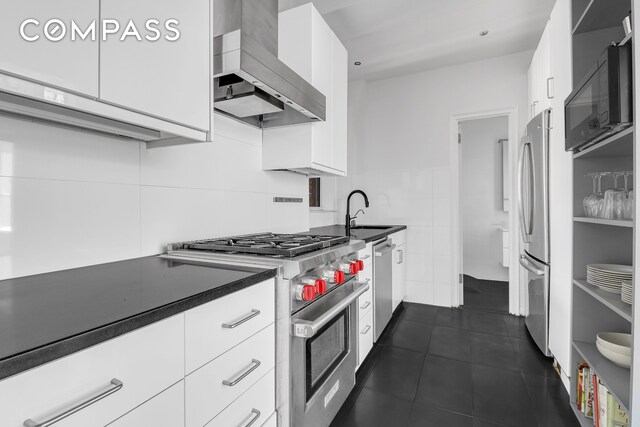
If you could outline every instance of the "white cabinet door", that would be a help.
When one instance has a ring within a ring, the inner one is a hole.
[[[210,108],[210,19],[211,13],[209,0],[191,0],[187,2],[179,2],[171,0],[101,0],[101,14],[102,18],[117,19],[125,28],[131,19],[141,33],[142,41],[131,35],[122,42],[120,35],[125,33],[126,28],[102,41],[100,48],[100,98],[108,102],[134,110],[208,132],[212,115]],[[160,23],[157,27],[162,34],[158,41],[145,40],[146,35],[155,36],[144,28],[149,18],[157,19]],[[170,19],[178,20],[179,24],[171,25],[181,33],[176,41],[168,41],[166,37],[175,37],[175,33],[166,30],[163,25]]]
[[[90,28],[92,22],[99,18],[99,0],[21,0],[12,2],[4,1],[1,10],[3,24],[0,28],[0,70],[9,73],[54,86],[94,97],[98,97],[98,27],[95,31],[95,41],[91,41],[91,36],[84,40],[71,41],[71,20],[75,22],[80,29]],[[20,33],[21,24],[28,19],[35,19],[40,24],[28,23],[24,28],[24,33],[28,38],[39,37],[31,42],[23,39]],[[50,38],[55,39],[65,34],[60,41],[52,41],[45,37],[45,27]],[[56,23],[46,24],[53,18],[59,19],[63,24]]]
[[[359,328],[358,343],[358,367],[360,366],[373,347],[373,309],[370,307],[359,319],[359,323],[358,330]]]
[[[550,132],[549,161],[549,180],[555,184],[549,186],[549,200],[552,207],[549,219],[550,234],[554,236],[552,241],[553,247],[550,253],[552,268],[550,272],[549,305],[549,347],[565,374],[571,374],[571,306],[572,274],[572,264],[566,262],[566,256],[572,252],[572,232],[573,200],[566,194],[571,194],[571,184],[573,177],[573,165],[571,154],[564,151],[564,99],[572,92],[572,63],[571,4],[570,0],[558,0],[551,13],[550,29],[551,67],[553,77],[552,122],[553,126]]]
[[[263,130],[263,169],[268,170],[277,170],[286,169],[304,172],[344,176],[346,172],[347,140],[347,66],[348,56],[346,50],[311,2],[279,14],[279,58],[286,64],[308,81],[326,97],[326,121],[282,128],[268,129]]]
[[[107,425],[110,427],[126,427],[159,426],[184,427],[184,380],[183,380],[174,385],[114,422]]]
[[[392,306],[394,311],[406,296],[406,272],[405,265],[406,255],[405,246],[407,246],[403,244],[394,248],[393,253],[392,280]]]
[[[313,128],[312,161],[326,167],[333,167],[332,138],[332,127],[334,106],[332,100],[333,95],[332,86],[332,39],[333,33],[320,14],[315,9],[312,15],[312,34],[311,38],[312,48],[312,77],[311,84],[322,93],[326,96],[326,122],[310,124]]]
[[[347,109],[348,99],[348,53],[346,49],[342,44],[335,34],[332,34],[332,53],[333,57],[332,74],[332,146],[332,167],[347,174],[347,131],[348,115]]]
[[[548,22],[534,54],[527,76],[528,82],[529,118],[533,117],[546,109],[551,108],[551,100],[549,91],[551,83],[551,66],[549,29],[550,26]]]

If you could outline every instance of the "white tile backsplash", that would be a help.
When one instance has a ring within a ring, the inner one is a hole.
[[[65,130],[35,122],[4,117],[0,117],[0,176],[60,180],[130,184],[138,184],[140,179],[138,150],[140,143],[106,137],[73,130]]]
[[[140,255],[140,191],[137,185],[0,177],[0,256],[3,260],[0,279],[22,276],[136,257]]]
[[[307,177],[298,173],[262,171],[262,131],[215,114],[215,135],[213,143],[151,148],[142,143],[127,141],[20,120],[0,118],[0,279],[27,275],[160,253],[169,242],[265,231],[294,232],[309,230]],[[304,203],[273,203],[273,196],[301,197]]]

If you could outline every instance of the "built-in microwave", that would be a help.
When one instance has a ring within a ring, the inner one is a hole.
[[[632,83],[631,50],[630,43],[623,45],[612,45],[608,47],[598,60],[596,64],[579,83],[574,90],[565,101],[565,150],[570,151],[582,150],[623,129],[632,125]]]

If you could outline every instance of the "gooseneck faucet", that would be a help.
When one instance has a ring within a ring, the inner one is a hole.
[[[348,195],[347,200],[346,214],[345,221],[345,228],[348,229],[350,228],[350,223],[352,218],[350,215],[350,201],[351,197],[355,194],[360,194],[363,196],[365,203],[365,207],[369,208],[369,201],[367,196],[363,191],[358,189],[353,191]]]

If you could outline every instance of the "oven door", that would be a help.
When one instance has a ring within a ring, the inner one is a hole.
[[[291,395],[292,425],[299,427],[324,427],[329,425],[355,385],[355,371],[357,364],[357,327],[357,298],[369,288],[368,284],[358,282],[346,283],[294,315],[292,319],[291,356]]]

